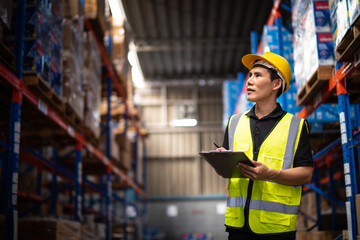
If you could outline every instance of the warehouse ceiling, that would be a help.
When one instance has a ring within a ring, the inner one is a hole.
[[[273,4],[273,0],[146,0],[122,0],[123,5],[127,20],[133,33],[134,41],[144,78],[148,81],[154,80],[187,79],[223,79],[236,77],[236,73],[245,70],[241,64],[241,57],[245,54],[250,53],[250,32],[255,31],[260,34],[270,14]]]

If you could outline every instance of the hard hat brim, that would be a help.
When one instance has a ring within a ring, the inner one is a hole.
[[[252,68],[252,64],[257,60],[262,60],[267,62],[269,61],[261,56],[253,54],[248,54],[244,56],[243,55],[242,61],[243,65],[248,69],[251,70]]]

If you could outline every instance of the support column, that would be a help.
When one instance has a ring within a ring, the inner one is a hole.
[[[17,240],[17,222],[18,218],[17,205],[18,179],[19,158],[20,142],[21,117],[21,113],[22,93],[17,90],[13,90],[10,118],[10,122],[8,142],[8,159],[4,163],[3,171],[2,171],[4,183],[3,186],[4,188],[1,193],[2,197],[2,207],[1,205],[2,210],[5,214],[5,235],[4,239],[9,240]]]
[[[106,157],[107,157],[110,162],[111,160],[111,132],[112,128],[111,123],[111,104],[112,84],[112,80],[109,76],[107,79],[107,112],[106,133]],[[106,240],[110,240],[112,235],[111,230],[111,204],[112,194],[111,173],[112,169],[108,168],[107,167],[106,180],[106,197],[105,195],[106,201],[105,200],[106,206]]]
[[[52,170],[52,186],[51,184],[52,196],[51,211],[51,215],[55,217],[59,217],[57,215],[56,208],[57,210],[57,200],[58,196],[57,189],[57,175],[55,170]],[[56,165],[57,165],[57,160],[58,154],[57,156],[57,151],[54,147],[52,152],[53,158],[53,160]]]
[[[339,118],[341,134],[341,139],[343,155],[344,167],[345,180],[346,196],[346,207],[347,221],[349,236],[349,240],[356,240],[358,231],[357,228],[356,215],[355,200],[355,196],[357,193],[357,187],[354,155],[353,148],[348,148],[353,145],[352,132],[350,114],[350,110],[349,97],[347,93],[342,92],[342,93],[338,95],[339,107]]]
[[[77,142],[76,147],[76,151],[75,170],[75,204],[75,221],[81,222],[82,218],[82,212],[81,208],[82,204],[82,197],[81,193],[82,181],[82,144],[79,142]]]

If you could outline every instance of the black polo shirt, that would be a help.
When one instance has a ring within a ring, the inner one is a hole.
[[[253,141],[253,160],[257,160],[258,155],[258,151],[261,145],[276,125],[286,113],[278,103],[277,107],[268,115],[260,119],[256,116],[255,111],[255,106],[246,114],[250,119],[250,128]],[[313,161],[312,154],[309,141],[309,137],[308,124],[306,120],[302,128],[297,150],[295,154],[294,159],[293,167],[309,166],[312,167],[313,165]],[[239,229],[228,227],[226,229],[227,232],[231,232],[233,239],[237,238],[237,236],[241,238],[246,237],[251,237],[248,239],[295,239],[295,232],[282,233],[278,234],[273,234],[259,235],[256,237],[252,235],[247,223],[243,228]],[[225,132],[223,144],[223,148],[229,149],[228,134],[228,126]]]
[[[265,139],[276,125],[286,113],[278,103],[277,107],[268,115],[260,119],[256,116],[255,111],[255,106],[246,114],[250,119],[250,126],[253,142],[253,160],[257,161],[258,154],[258,150]],[[313,166],[312,152],[311,151],[309,140],[308,124],[306,120],[303,126],[300,137],[297,150],[294,157],[294,162],[293,167],[308,166]],[[229,149],[228,136],[228,127],[227,127],[224,135],[223,146],[224,148]]]

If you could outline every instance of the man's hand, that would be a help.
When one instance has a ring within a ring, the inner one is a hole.
[[[216,148],[216,151],[230,151],[228,150],[223,147],[219,148]]]
[[[245,177],[247,177],[253,180],[271,180],[280,184],[298,186],[309,183],[311,182],[313,168],[307,166],[299,167],[283,170],[277,170],[269,168],[265,165],[256,161],[252,161],[255,167],[253,167],[240,163],[237,165],[243,173]]]
[[[238,166],[244,175],[244,176],[249,178],[252,180],[269,180],[274,178],[281,173],[279,172],[281,171],[268,168],[267,166],[261,163],[256,161],[252,161],[255,167],[252,167],[242,163],[238,163],[237,167]]]

